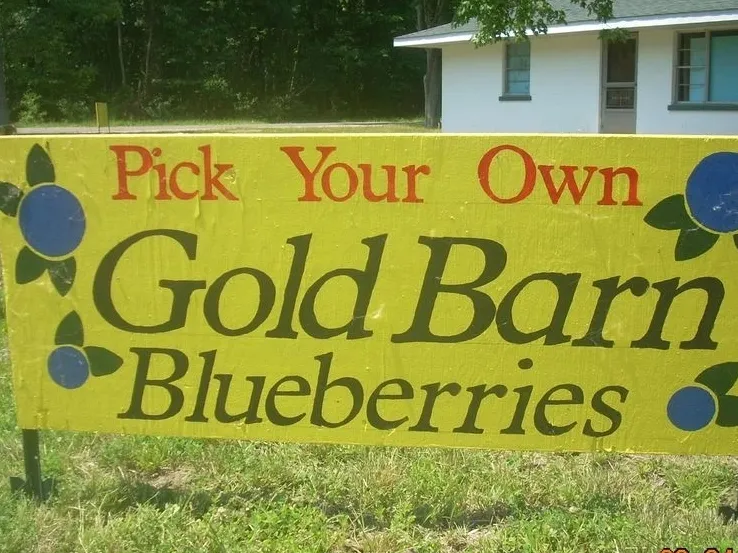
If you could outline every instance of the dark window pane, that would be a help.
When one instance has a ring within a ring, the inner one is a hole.
[[[738,30],[726,30],[724,31],[713,31],[711,32],[711,36],[712,38],[717,37],[721,37],[730,36],[734,37],[738,36]]]
[[[679,85],[697,85],[704,86],[706,83],[706,68],[682,68],[678,70]]]
[[[506,80],[505,93],[512,94],[529,94],[530,90],[530,42],[513,42],[506,45]]]
[[[705,38],[705,33],[685,33],[680,35],[679,40],[679,48],[682,49],[687,49],[685,50],[691,49],[691,43],[693,39]]]
[[[621,42],[609,42],[607,53],[607,81],[611,83],[626,82],[635,82],[636,74],[636,43],[635,39],[631,39]]]
[[[507,44],[507,48],[508,56],[529,57],[530,53],[530,42],[512,42]]]
[[[508,65],[508,69],[515,70],[530,70],[530,62],[529,58],[525,57],[513,57],[509,59]]]
[[[702,85],[679,85],[678,100],[685,102],[705,102],[705,87]]]

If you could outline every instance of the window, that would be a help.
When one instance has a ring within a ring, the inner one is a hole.
[[[676,98],[678,102],[695,103],[738,103],[738,30],[679,34],[678,40],[677,65],[677,83]]]
[[[635,106],[636,75],[637,57],[637,42],[635,38],[622,41],[611,41],[607,43],[606,56],[607,60],[606,67],[606,82],[605,107],[609,110],[633,110]]]
[[[505,57],[505,81],[504,96],[514,96],[529,97],[530,93],[530,44],[527,40],[523,42],[515,42],[506,44]]]

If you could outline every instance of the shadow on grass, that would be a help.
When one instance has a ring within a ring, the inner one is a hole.
[[[233,492],[197,489],[190,486],[161,486],[139,477],[117,479],[113,488],[104,493],[97,489],[90,489],[84,494],[87,498],[104,497],[99,509],[109,515],[118,515],[147,505],[161,511],[174,504],[188,510],[193,519],[202,519],[211,509],[225,508],[236,510],[250,510],[256,505],[292,503],[293,499],[281,489],[255,488],[249,491],[239,491]],[[431,505],[414,505],[407,513],[415,525],[431,530],[443,531],[458,527],[473,529],[497,524],[513,513],[512,506],[498,502],[471,510],[460,509],[451,511]],[[301,506],[312,507],[323,513],[327,519],[346,518],[356,521],[364,527],[382,530],[390,528],[396,506],[386,506],[389,512],[379,513],[371,509],[359,510],[354,502],[349,500],[340,504],[333,502],[319,502],[305,501]]]
[[[117,481],[113,492],[106,494],[100,509],[110,515],[116,515],[146,505],[162,511],[172,504],[188,509],[193,518],[201,520],[210,510],[224,507],[236,510],[249,510],[256,505],[291,503],[289,494],[283,494],[284,490],[255,488],[250,493],[209,490],[196,490],[188,486],[182,487],[158,486],[139,478],[127,478]],[[442,531],[460,527],[475,529],[497,524],[512,515],[515,510],[512,505],[496,502],[471,510],[458,509],[452,512],[430,505],[416,505],[407,512],[413,524],[429,530]],[[391,526],[394,512],[393,506],[388,506],[391,512],[377,513],[370,509],[359,511],[353,501],[347,501],[340,504],[333,502],[325,503],[321,501],[315,503],[308,501],[301,506],[310,506],[320,511],[329,519],[345,517],[360,523],[362,527],[384,530]],[[541,510],[532,506],[526,515],[530,516]],[[99,496],[99,490],[90,492],[92,496]]]
[[[197,491],[168,487],[158,487],[146,482],[138,480],[127,480],[120,482],[114,493],[107,494],[100,508],[109,514],[119,514],[143,505],[151,506],[159,510],[163,510],[169,505],[179,505],[191,509],[192,516],[197,519],[201,518],[215,505],[222,505],[229,502],[225,497],[205,491]]]

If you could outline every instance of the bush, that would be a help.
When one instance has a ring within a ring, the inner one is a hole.
[[[40,95],[32,91],[28,91],[23,94],[19,104],[18,115],[19,122],[25,124],[39,123],[45,121],[47,117],[47,113],[42,109],[42,99]]]
[[[93,115],[93,107],[80,100],[61,99],[57,104],[57,108],[61,116],[62,120],[75,122],[88,121]]]

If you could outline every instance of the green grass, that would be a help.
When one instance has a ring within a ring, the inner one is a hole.
[[[10,492],[6,477],[21,474],[23,465],[19,433],[15,423],[4,323],[0,325],[0,538],[0,552],[16,553],[117,552],[290,552],[513,552],[660,551],[662,547],[688,546],[691,551],[738,546],[738,523],[724,525],[715,512],[719,503],[738,489],[738,463],[735,459],[679,458],[610,455],[576,455],[484,452],[457,450],[371,448],[130,437],[53,432],[43,432],[42,452],[45,472],[59,481],[55,496],[42,506]]]
[[[386,120],[364,120],[359,124],[350,125],[358,122],[357,118],[345,121],[338,120],[330,122],[327,127],[321,128],[310,124],[277,122],[275,126],[269,122],[258,120],[230,119],[198,119],[154,120],[150,119],[138,120],[111,120],[111,127],[140,127],[145,128],[159,126],[176,126],[180,127],[197,126],[211,127],[215,131],[220,126],[227,126],[226,132],[240,132],[244,131],[253,132],[426,132],[421,119],[409,118],[393,118]],[[19,128],[30,127],[42,129],[46,128],[97,127],[94,119],[80,121],[45,122],[37,123],[19,124]]]

